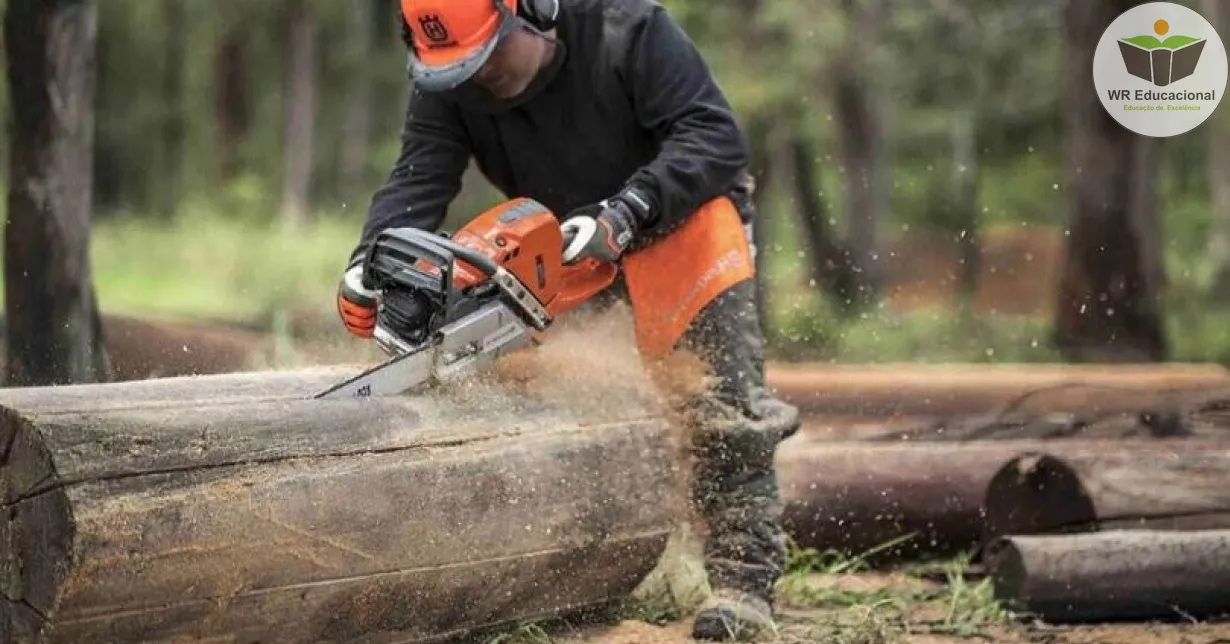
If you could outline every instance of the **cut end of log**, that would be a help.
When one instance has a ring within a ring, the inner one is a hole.
[[[989,571],[995,571],[991,577],[994,596],[999,599],[1009,610],[1022,611],[1028,609],[1025,599],[1025,575],[1024,562],[1020,551],[1010,537],[997,537],[987,543],[981,553],[983,566]]]
[[[72,521],[67,500],[58,480],[49,450],[37,428],[31,427],[21,415],[0,407],[0,436],[3,440],[0,456],[0,634],[19,635],[37,630],[54,603],[57,588],[68,568],[73,536]]]
[[[984,541],[988,543],[996,537],[1012,534],[1035,534],[1057,530],[1069,526],[1088,526],[1095,522],[1097,515],[1091,496],[1084,487],[1078,473],[1060,459],[1050,455],[1033,452],[1028,452],[1010,460],[993,476],[987,487],[984,503],[986,518]]]
[[[63,489],[56,488],[5,506],[0,514],[0,610],[3,614],[0,618],[0,634],[7,628],[19,633],[38,631],[55,604],[59,587],[63,582],[70,565],[74,534],[71,511]]]

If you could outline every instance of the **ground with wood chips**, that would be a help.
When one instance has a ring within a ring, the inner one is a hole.
[[[778,587],[780,631],[758,640],[786,644],[820,643],[849,644],[961,644],[981,641],[1012,644],[1230,644],[1230,623],[1219,624],[1182,622],[1150,624],[1104,624],[1080,626],[1046,625],[1001,609],[992,598],[989,580],[979,578],[974,569],[958,561],[879,572],[859,570],[852,560],[834,559],[827,561],[813,553],[796,556],[792,572]],[[564,623],[524,624],[484,638],[484,644],[691,644],[687,618],[652,602],[633,604],[604,618],[576,624]]]

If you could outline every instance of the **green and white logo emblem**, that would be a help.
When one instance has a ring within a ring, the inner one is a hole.
[[[1197,127],[1210,117],[1219,104],[1227,84],[1228,66],[1226,48],[1214,27],[1200,14],[1184,6],[1167,2],[1154,2],[1138,6],[1122,14],[1112,22],[1103,34],[1094,53],[1093,77],[1098,95],[1105,109],[1124,127],[1138,134],[1153,137],[1169,137],[1185,133]]]

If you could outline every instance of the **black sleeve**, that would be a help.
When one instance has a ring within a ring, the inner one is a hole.
[[[435,231],[446,218],[448,207],[460,190],[462,178],[470,159],[470,151],[467,134],[459,117],[445,100],[435,95],[413,90],[408,103],[401,135],[401,150],[392,170],[386,181],[373,195],[358,245],[351,257],[355,257],[383,230],[393,227],[409,227]]]
[[[642,125],[657,134],[662,143],[659,155],[630,178],[629,184],[648,191],[658,214],[651,226],[658,231],[684,219],[705,202],[726,192],[745,169],[749,155],[748,145],[731,107],[693,41],[661,6],[654,8],[631,37],[625,72],[634,107]]]

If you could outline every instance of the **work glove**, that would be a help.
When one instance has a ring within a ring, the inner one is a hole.
[[[359,256],[348,266],[339,284],[337,295],[337,305],[339,314],[345,327],[352,335],[362,338],[371,338],[374,333],[377,311],[376,293],[363,283],[363,275],[362,256]]]
[[[609,263],[617,262],[635,238],[643,222],[647,219],[650,209],[649,203],[641,194],[629,188],[617,195],[597,203],[579,208],[570,212],[561,227],[566,241],[563,257],[564,264],[574,264],[586,258],[592,258]]]

